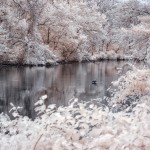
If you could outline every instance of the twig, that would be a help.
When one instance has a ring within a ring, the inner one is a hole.
[[[36,147],[41,138],[42,138],[43,134],[41,134],[39,138],[35,144],[33,150],[36,150]]]

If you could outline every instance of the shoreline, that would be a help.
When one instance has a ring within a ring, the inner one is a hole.
[[[5,66],[20,67],[52,67],[60,65],[68,64],[81,63],[91,63],[102,62],[109,61],[107,62],[112,61],[120,62],[125,61],[133,61],[140,62],[144,62],[146,61],[135,58],[129,59],[131,58],[119,59],[121,58],[117,59],[119,58],[115,59],[105,59],[89,60],[84,60],[80,61],[76,60],[70,60],[68,61],[64,60],[56,61],[56,63],[52,63],[40,64],[27,64],[11,63],[0,63],[0,66]]]

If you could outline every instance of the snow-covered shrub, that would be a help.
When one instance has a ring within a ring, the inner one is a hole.
[[[149,90],[150,84],[149,85],[150,75],[149,77],[150,70],[133,70],[135,71],[128,72],[127,75],[120,78],[117,84],[119,91],[115,94],[122,96],[122,100],[126,97],[125,96],[134,94],[139,95],[140,101],[130,112],[125,110],[120,112],[114,113],[106,106],[105,108],[98,107],[92,103],[86,102],[80,102],[80,104],[76,98],[72,103],[71,101],[68,107],[56,107],[55,105],[45,106],[45,100],[47,97],[47,95],[42,96],[39,101],[35,104],[36,108],[34,109],[39,112],[39,116],[34,120],[32,120],[27,117],[23,117],[18,115],[18,109],[13,106],[13,113],[17,119],[10,120],[8,116],[3,114],[0,115],[0,144],[1,150],[11,149],[14,150],[20,149],[23,150],[31,149],[35,150],[42,149],[46,150],[50,149],[55,150],[69,150],[74,149],[83,150],[100,150],[98,149],[107,150],[105,149],[114,150],[125,150],[129,149],[136,150],[143,150],[141,149],[150,150],[150,144],[150,100]],[[115,95],[114,104],[121,100],[121,99]]]
[[[113,82],[112,83],[115,88],[113,96],[111,99],[111,103],[112,103],[114,108],[125,109],[125,108],[134,106],[137,102],[142,100],[145,95],[148,96],[150,95],[150,75],[150,70],[144,69],[140,70],[133,67],[133,70],[128,71],[126,74],[126,75],[120,77],[117,81]],[[116,91],[117,89],[117,93]]]

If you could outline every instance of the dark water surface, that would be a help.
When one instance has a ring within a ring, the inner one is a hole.
[[[110,96],[107,90],[111,84],[112,81],[117,79],[120,75],[124,73],[130,68],[127,62],[117,62],[113,61],[113,62],[107,61],[109,62],[84,63],[80,64],[79,63],[62,65],[56,66],[51,68],[39,67],[35,67],[31,68],[27,67],[15,67],[1,66],[0,69],[0,113],[3,112],[8,113],[10,109],[10,103],[11,101],[14,105],[23,107],[22,114],[34,118],[35,114],[34,109],[34,103],[38,100],[41,95],[46,94],[48,95],[47,104],[55,104],[60,107],[61,105],[65,106],[69,103],[67,102],[74,97],[79,98],[79,100],[89,101],[90,99],[94,99],[102,97],[105,95]],[[123,72],[120,74],[118,74],[118,68],[122,68]],[[93,79],[97,81],[96,85],[92,84]]]

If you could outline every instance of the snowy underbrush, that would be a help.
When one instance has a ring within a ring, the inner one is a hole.
[[[119,111],[116,108],[117,107],[122,110],[128,107],[128,108],[130,107],[131,109],[135,106],[137,102],[141,102],[141,98],[143,103],[143,99],[148,99],[148,98],[150,95],[150,70],[144,69],[140,70],[133,67],[135,66],[132,66],[133,68],[134,69],[129,71],[125,74],[127,75],[122,76],[116,81],[115,81],[112,83],[115,88],[113,88],[114,90],[112,93],[113,95],[109,104],[111,106],[115,107],[115,111],[116,110]],[[116,91],[117,89],[117,93]]]
[[[148,70],[141,70],[133,69],[133,71],[129,71],[126,75],[121,77],[114,85],[116,85],[118,89],[114,94],[111,104],[112,105],[124,104],[128,96],[138,95],[138,101],[134,101],[135,105],[130,112],[128,107],[119,112],[114,113],[107,107],[98,107],[92,103],[86,102],[80,102],[80,104],[76,98],[72,103],[71,101],[68,107],[56,107],[55,105],[51,105],[47,107],[44,104],[44,102],[47,97],[46,95],[42,96],[39,101],[35,105],[35,110],[39,113],[39,117],[37,117],[34,121],[29,119],[28,117],[23,117],[18,114],[18,109],[12,105],[12,113],[16,119],[10,120],[8,116],[3,114],[0,115],[0,146],[1,150],[5,150],[9,149],[14,150],[43,150],[41,149],[48,150],[103,150],[107,149],[112,150],[150,150],[150,88],[150,75],[149,77],[150,71]]]
[[[135,57],[126,55],[126,54],[119,52],[121,53],[117,53],[112,50],[103,52],[95,53],[93,55],[89,53],[82,58],[82,61],[87,60],[91,61],[104,60],[132,60],[137,59]]]

